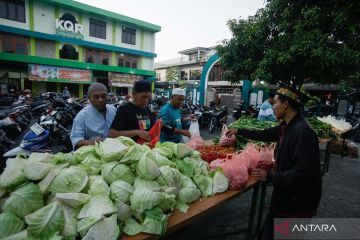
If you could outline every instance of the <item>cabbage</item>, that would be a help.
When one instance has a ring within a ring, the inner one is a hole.
[[[193,157],[187,157],[183,159],[184,162],[194,167],[194,175],[208,175],[208,171],[209,165],[206,161],[203,161],[200,157],[196,157],[192,156]]]
[[[40,190],[42,194],[44,194],[48,193],[50,187],[53,181],[58,174],[59,176],[59,174],[63,168],[67,167],[70,164],[63,164],[58,166],[54,169],[52,169],[42,181],[40,181],[38,185]]]
[[[90,175],[97,175],[101,170],[101,169],[103,162],[99,159],[94,156],[94,154],[90,153],[89,153],[86,158],[82,161],[81,162],[81,167],[87,171]]]
[[[188,177],[183,175],[182,178],[182,187],[177,197],[178,197],[179,200],[185,203],[190,203],[196,201],[201,195],[201,191],[198,189],[197,188],[194,182]]]
[[[25,223],[24,221],[13,214],[9,212],[5,212],[5,213],[0,214],[0,227],[1,225],[0,232],[0,238],[3,238],[19,232],[23,229],[25,228]]]
[[[96,154],[96,150],[94,145],[87,145],[79,148],[73,153],[74,158],[79,159],[79,161],[84,160],[90,153],[94,155]]]
[[[50,191],[54,193],[66,193],[64,192],[74,193],[81,192],[87,184],[88,180],[88,177],[86,171],[81,168],[75,166],[71,166],[70,168],[64,169],[61,170],[58,176],[56,176],[54,180],[50,186]]]
[[[5,212],[10,212],[22,218],[31,213],[43,207],[43,198],[39,189],[38,186],[32,183],[26,185],[19,188],[15,191],[11,193],[9,198],[7,199],[1,209]]]
[[[89,188],[88,193],[92,196],[98,195],[109,196],[110,192],[110,189],[106,182],[104,180],[102,176],[90,176],[89,179]]]
[[[92,217],[84,218],[79,221],[78,220],[77,226],[77,230],[80,234],[83,237],[91,227],[103,219],[104,219],[104,216],[101,215],[101,216]]]
[[[176,153],[175,151],[175,156],[180,159],[182,159],[187,156],[192,154],[193,150],[194,149],[192,149],[185,144],[181,143],[179,143],[178,145],[177,143]]]
[[[61,233],[62,236],[67,237],[75,237],[77,233],[77,219],[76,214],[77,216],[77,211],[73,208],[66,206],[63,205],[62,208],[63,208],[64,218],[64,227]]]
[[[1,240],[33,240],[33,238],[30,238],[29,239],[28,234],[27,230],[24,230],[19,232],[4,238],[1,238]]]
[[[189,206],[185,204],[185,203],[181,201],[177,201],[175,207],[177,209],[181,212],[186,213],[188,210]]]
[[[134,187],[135,189],[139,188],[143,188],[154,191],[158,191],[162,189],[161,188],[158,182],[150,180],[146,180],[139,177],[136,177],[134,183]]]
[[[168,187],[165,190],[166,193],[171,194],[177,195],[181,188],[182,181],[181,174],[178,170],[167,166],[160,167],[160,169],[161,175],[158,177],[157,182],[161,185],[159,186]]]
[[[70,207],[75,208],[76,208],[84,204],[90,199],[90,195],[82,193],[56,193],[55,198],[57,200],[63,204]]]
[[[53,162],[53,155],[48,153],[44,153],[34,152],[29,156],[28,161],[32,162],[36,161],[34,162],[51,163]]]
[[[6,189],[5,188],[1,188],[0,186],[0,200],[6,193]]]
[[[28,225],[28,234],[36,236],[49,236],[54,233],[63,229],[64,225],[64,215],[62,206],[58,202],[54,202],[40,209],[25,217],[25,220]]]
[[[19,158],[9,158],[6,163],[6,167],[4,171],[0,176],[0,187],[8,188],[17,186],[28,180],[27,179],[26,176],[24,172],[24,168],[25,166],[26,160]]]
[[[131,147],[129,146],[137,145],[135,141],[132,139],[128,137],[122,136],[120,136],[116,138],[116,139],[125,145]]]
[[[108,197],[104,196],[94,196],[83,206],[78,216],[78,220],[79,219],[90,217],[95,217],[103,215],[107,215],[112,214],[117,212],[117,210],[114,205],[112,201]]]
[[[156,144],[154,150],[163,156],[168,157],[166,158],[171,159],[173,158],[175,154],[174,152],[177,148],[175,143],[169,142],[162,142],[164,143],[159,142],[157,143]]]
[[[160,174],[160,171],[158,167],[154,161],[155,157],[155,155],[153,152],[149,151],[144,154],[143,155],[139,161],[136,167],[136,171],[139,176],[147,180],[153,180],[157,178]]]
[[[117,216],[118,220],[122,221],[126,221],[128,219],[132,217],[132,212],[130,206],[120,201],[117,201],[115,204],[116,209],[117,207]]]
[[[189,176],[187,177],[192,177],[194,175],[195,171],[195,166],[184,161],[185,160],[177,159],[179,160],[175,160],[176,166],[177,169],[184,175]]]
[[[118,238],[120,234],[120,230],[118,225],[117,224],[117,217],[115,213],[111,216],[103,219],[91,227],[86,234],[83,239],[84,240],[104,239],[109,240],[118,240]]]
[[[164,193],[164,197],[161,201],[158,206],[164,211],[173,211],[174,208],[176,204],[176,199],[175,195],[171,194],[168,194]]]
[[[24,172],[27,178],[31,180],[40,180],[46,177],[50,170],[54,168],[54,165],[49,163],[37,162],[31,161],[27,161],[25,165]]]
[[[132,236],[139,234],[143,230],[141,225],[135,220],[132,218],[130,218],[125,221],[125,225],[123,230],[127,235]]]
[[[121,164],[117,162],[111,162],[104,164],[102,168],[101,174],[106,182],[110,184],[117,180],[122,180],[132,185],[134,181],[134,175],[132,172],[130,167],[124,164]]]
[[[67,163],[73,165],[77,165],[80,161],[81,159],[76,158],[73,154],[69,153],[64,153],[60,152],[56,154],[55,154],[52,159],[53,163],[57,164],[62,163]]]
[[[146,210],[151,209],[159,204],[164,197],[164,193],[154,192],[152,191],[147,189],[141,188],[139,189],[135,189],[134,193],[133,194],[130,198],[131,205],[131,209],[138,211],[142,213]]]
[[[202,194],[202,196],[208,196],[212,195],[213,191],[213,181],[211,177],[204,175],[195,175],[193,178],[194,183],[195,183],[200,190]]]
[[[131,185],[124,181],[118,180],[114,182],[113,182],[110,187],[111,193],[111,198],[115,201],[121,201],[125,203],[129,201],[130,197],[134,190],[134,189]]]
[[[171,167],[175,165],[175,164],[166,157],[162,155],[155,151],[154,150],[155,158],[154,160],[155,162],[158,167],[165,166],[171,166]]]
[[[217,170],[217,171],[211,173],[210,175],[212,176],[213,180],[213,194],[221,193],[226,191],[227,190],[229,186],[229,182],[228,180],[221,170]]]
[[[129,164],[139,161],[142,156],[144,153],[143,149],[139,146],[142,146],[137,144],[130,147],[130,148],[128,152],[126,153],[120,161],[120,163],[124,163]]]
[[[119,140],[111,138],[107,138],[103,141],[95,144],[95,148],[97,153],[101,158],[101,160],[106,162],[117,161],[121,159],[124,156],[128,149],[128,147],[119,141]]]
[[[145,212],[146,216],[145,220],[143,224],[143,232],[151,234],[154,234],[161,235],[165,233],[167,229],[167,218],[160,208],[154,208]]]

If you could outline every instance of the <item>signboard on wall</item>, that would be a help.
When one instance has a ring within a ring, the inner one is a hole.
[[[111,86],[126,87],[132,87],[135,81],[139,80],[143,80],[143,76],[139,75],[124,74],[120,73],[110,72],[108,74],[109,83]]]
[[[80,82],[90,82],[92,79],[92,72],[89,70],[78,69],[62,67],[58,67],[41,65],[33,64],[29,64],[28,67],[28,79],[32,81],[37,81],[66,80],[71,81],[75,83]]]
[[[73,38],[82,39],[84,38],[83,31],[83,25],[79,24],[73,15],[66,12],[63,16],[58,19],[55,19],[55,22],[56,34],[65,37]]]

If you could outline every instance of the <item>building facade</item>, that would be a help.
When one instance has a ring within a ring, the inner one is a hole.
[[[130,91],[134,80],[153,78],[156,74],[154,70],[155,46],[155,33],[161,30],[160,26],[70,0],[0,0],[0,75],[1,93],[5,93],[11,89],[18,91],[30,88],[34,94],[50,91],[60,92],[66,85],[73,96],[82,97],[87,89],[86,85],[96,81],[101,82],[108,86],[111,91],[118,94]]]

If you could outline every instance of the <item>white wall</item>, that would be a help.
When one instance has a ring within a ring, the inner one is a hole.
[[[142,69],[145,70],[149,70],[153,71],[154,69],[154,59],[152,58],[147,58],[143,57],[143,64]]]
[[[0,18],[0,25],[3,25],[18,28],[25,29],[29,30],[30,28],[29,13],[29,9],[28,0],[25,0],[25,23],[11,20],[7,20],[7,19]]]
[[[157,76],[160,75],[160,76],[159,80],[162,81],[166,81],[166,69],[158,69],[160,70],[156,70],[156,74]]]
[[[145,31],[144,34],[144,46],[143,51],[150,52],[154,52],[155,44],[155,34],[150,32]]]
[[[55,10],[54,6],[52,6],[40,3],[41,2],[34,1],[34,31],[47,33],[50,34],[55,34],[56,32],[55,11]]]

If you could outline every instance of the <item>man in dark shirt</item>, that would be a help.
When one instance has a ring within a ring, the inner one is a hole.
[[[315,132],[303,117],[300,112],[302,105],[307,100],[307,96],[301,92],[288,87],[283,87],[278,90],[275,97],[274,112],[277,119],[282,120],[281,124],[275,127],[260,131],[252,131],[244,129],[232,129],[227,132],[228,136],[235,135],[240,135],[253,140],[268,142],[277,142],[277,147],[275,151],[275,170],[269,172],[259,169],[252,170],[251,176],[261,181],[267,181],[273,183],[273,192],[267,219],[259,239],[274,239],[274,218],[311,218],[316,215],[317,208],[321,199],[322,183],[319,155],[319,147],[318,138]]]
[[[133,89],[132,97],[132,101],[119,107],[116,114],[115,118],[112,124],[109,132],[109,136],[114,138],[120,136],[124,136],[132,138],[135,140],[142,138],[148,141],[152,140],[151,139],[149,134],[147,131],[154,125],[155,119],[150,110],[147,106],[152,95],[151,90],[151,86],[149,82],[144,80],[140,80],[135,82]]]

